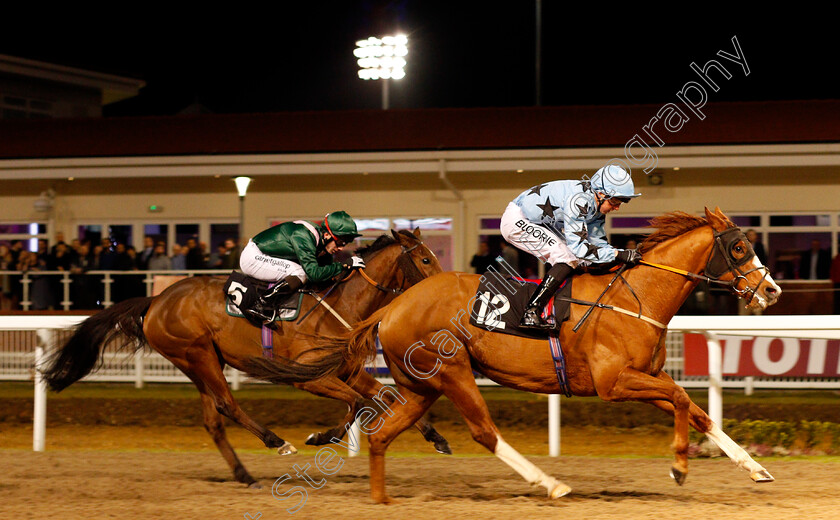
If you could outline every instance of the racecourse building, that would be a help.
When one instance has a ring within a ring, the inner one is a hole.
[[[674,105],[445,109],[172,116],[168,117],[0,120],[0,242],[64,236],[65,240],[116,237],[140,250],[146,234],[172,245],[193,237],[211,246],[236,235],[243,216],[245,238],[274,222],[303,218],[318,220],[331,210],[344,209],[356,218],[365,237],[375,237],[390,228],[421,228],[445,269],[467,270],[480,241],[487,241],[493,254],[499,251],[499,219],[507,203],[527,188],[550,180],[580,178],[613,161],[629,167],[641,197],[607,217],[607,228],[616,247],[645,232],[646,219],[674,209],[695,213],[718,206],[744,229],[755,228],[767,251],[767,262],[774,277],[790,287],[831,288],[828,280],[802,280],[802,254],[816,242],[833,258],[837,255],[840,223],[840,101],[787,101],[707,104],[702,109],[704,119]],[[231,178],[248,175],[253,181],[242,206]],[[539,269],[521,256],[520,268],[528,274]]]

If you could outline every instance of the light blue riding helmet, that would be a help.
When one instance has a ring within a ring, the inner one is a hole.
[[[605,193],[608,197],[616,197],[629,199],[641,196],[641,193],[634,193],[635,189],[631,176],[622,167],[615,165],[608,165],[598,170],[591,178],[591,184],[593,191]]]

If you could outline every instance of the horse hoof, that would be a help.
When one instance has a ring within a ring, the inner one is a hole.
[[[759,483],[773,482],[776,479],[765,469],[751,473],[750,477],[754,482]]]
[[[254,481],[247,486],[249,487],[247,488],[256,490],[263,489],[263,487],[261,483],[257,481]]]
[[[675,481],[678,485],[682,486],[686,480],[687,474],[674,467],[672,467],[670,471],[670,475]]]
[[[445,439],[441,442],[435,442],[434,445],[436,451],[441,454],[450,455],[453,453],[449,444]]]
[[[297,449],[292,445],[288,442],[286,442],[279,448],[278,449],[278,454],[283,455],[288,455],[295,454],[297,453]]]
[[[571,487],[561,482],[548,494],[551,499],[556,499],[565,496],[571,492]]]
[[[397,504],[398,502],[389,496],[386,495],[382,497],[374,497],[374,502],[379,504],[386,505],[390,505]]]
[[[319,432],[317,433],[313,433],[308,436],[305,442],[306,445],[321,445],[320,439],[323,433]]]

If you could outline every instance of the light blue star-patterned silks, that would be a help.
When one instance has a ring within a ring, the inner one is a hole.
[[[530,222],[543,225],[552,229],[564,240],[574,255],[581,259],[596,263],[604,263],[614,261],[618,250],[607,242],[604,227],[606,217],[597,210],[597,204],[588,177],[581,180],[567,180],[544,183],[524,191],[513,201],[522,211],[524,215]]]

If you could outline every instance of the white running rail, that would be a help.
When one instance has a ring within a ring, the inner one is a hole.
[[[690,381],[690,386],[709,386],[709,416],[719,425],[722,421],[722,387],[727,385],[722,376],[722,356],[719,336],[760,336],[829,339],[840,339],[840,316],[797,315],[793,316],[675,316],[669,324],[669,333],[695,332],[706,336],[709,350],[709,381]],[[46,386],[37,369],[43,363],[46,351],[53,343],[57,333],[70,329],[88,317],[76,315],[48,316],[24,315],[0,316],[0,331],[34,331],[37,338],[33,359],[30,352],[6,352],[0,343],[0,356],[9,355],[20,361],[25,356],[25,365],[0,366],[0,380],[34,380],[35,388],[33,446],[34,451],[43,451],[45,443],[46,415]],[[188,382],[187,378],[159,355],[139,355],[135,356],[134,371],[117,375],[95,374],[85,379],[99,381],[134,381],[136,386],[142,386],[143,381]],[[559,395],[549,397],[549,450],[551,455],[560,455]],[[783,380],[761,386],[772,388],[840,388],[840,381],[825,383],[796,382],[787,386]],[[232,370],[228,374],[234,389],[238,389],[242,376],[238,371]],[[118,357],[117,361],[123,361],[126,357]]]

